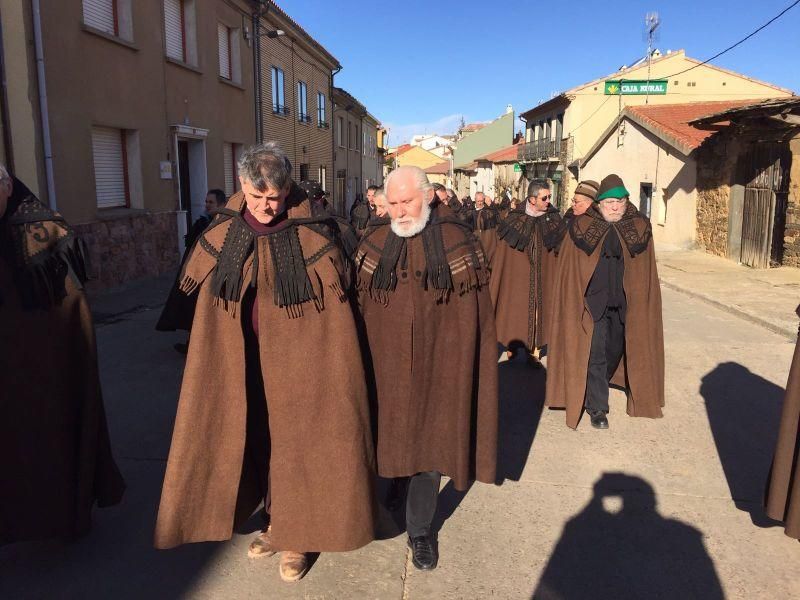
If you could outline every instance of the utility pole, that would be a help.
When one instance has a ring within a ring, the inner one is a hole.
[[[646,88],[646,104],[649,104],[649,90],[651,74],[651,67],[653,48],[653,43],[655,39],[656,31],[660,24],[660,18],[657,12],[651,12],[646,14],[645,21],[645,30],[647,37],[647,54],[648,70]]]

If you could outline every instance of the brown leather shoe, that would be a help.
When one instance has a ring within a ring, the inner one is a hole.
[[[248,557],[252,558],[271,557],[277,552],[273,547],[271,524],[266,529],[256,536],[250,544],[248,551]]]
[[[304,577],[308,570],[309,566],[307,555],[304,553],[288,551],[281,552],[279,571],[281,579],[285,582],[294,582],[298,581]]]

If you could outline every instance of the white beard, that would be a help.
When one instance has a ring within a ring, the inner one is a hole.
[[[391,229],[399,237],[409,238],[421,233],[427,224],[432,210],[430,204],[424,203],[420,216],[409,224],[405,225],[401,225],[393,219],[391,222]]]

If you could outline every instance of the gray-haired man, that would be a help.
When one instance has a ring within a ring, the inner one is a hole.
[[[298,581],[308,570],[307,552],[353,550],[373,540],[373,453],[364,369],[359,355],[340,350],[359,347],[353,312],[349,304],[347,260],[333,223],[326,215],[314,217],[307,195],[292,181],[289,160],[276,144],[268,143],[246,150],[238,164],[241,187],[200,238],[181,273],[181,290],[199,295],[156,529],[156,547],[169,548],[183,543],[230,539],[237,518],[247,518],[262,500],[271,521],[250,546],[250,557],[269,556],[281,550],[280,575],[286,581]],[[216,366],[212,378],[207,371],[209,363]]]

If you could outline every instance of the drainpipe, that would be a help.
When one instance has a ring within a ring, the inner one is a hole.
[[[337,189],[336,181],[337,177],[335,157],[336,157],[336,134],[333,96],[334,78],[344,67],[340,66],[331,72],[330,83],[330,87],[328,96],[330,100],[331,107],[330,122],[330,126],[332,145],[332,161],[331,168],[333,176],[332,180],[333,182],[334,204],[341,202],[342,210],[340,216],[344,217],[348,217],[346,209],[346,199],[343,200],[336,197]]]
[[[11,137],[7,87],[7,82],[5,66],[5,58],[2,29],[2,18],[0,18],[0,76],[2,88],[2,92],[0,118],[2,119],[3,137],[3,143],[6,167],[10,173],[14,173],[13,147]]]
[[[34,32],[35,54],[39,92],[40,108],[47,187],[49,207],[56,212],[57,207],[53,167],[52,152],[49,124],[49,116],[46,89],[44,60],[43,55],[43,43],[41,23],[40,0],[32,0],[32,11]]]
[[[262,143],[262,110],[261,106],[262,94],[261,86],[262,82],[261,67],[260,38],[260,29],[261,13],[257,11],[252,14],[253,65],[254,73],[253,73],[255,121],[256,135],[256,143]]]

